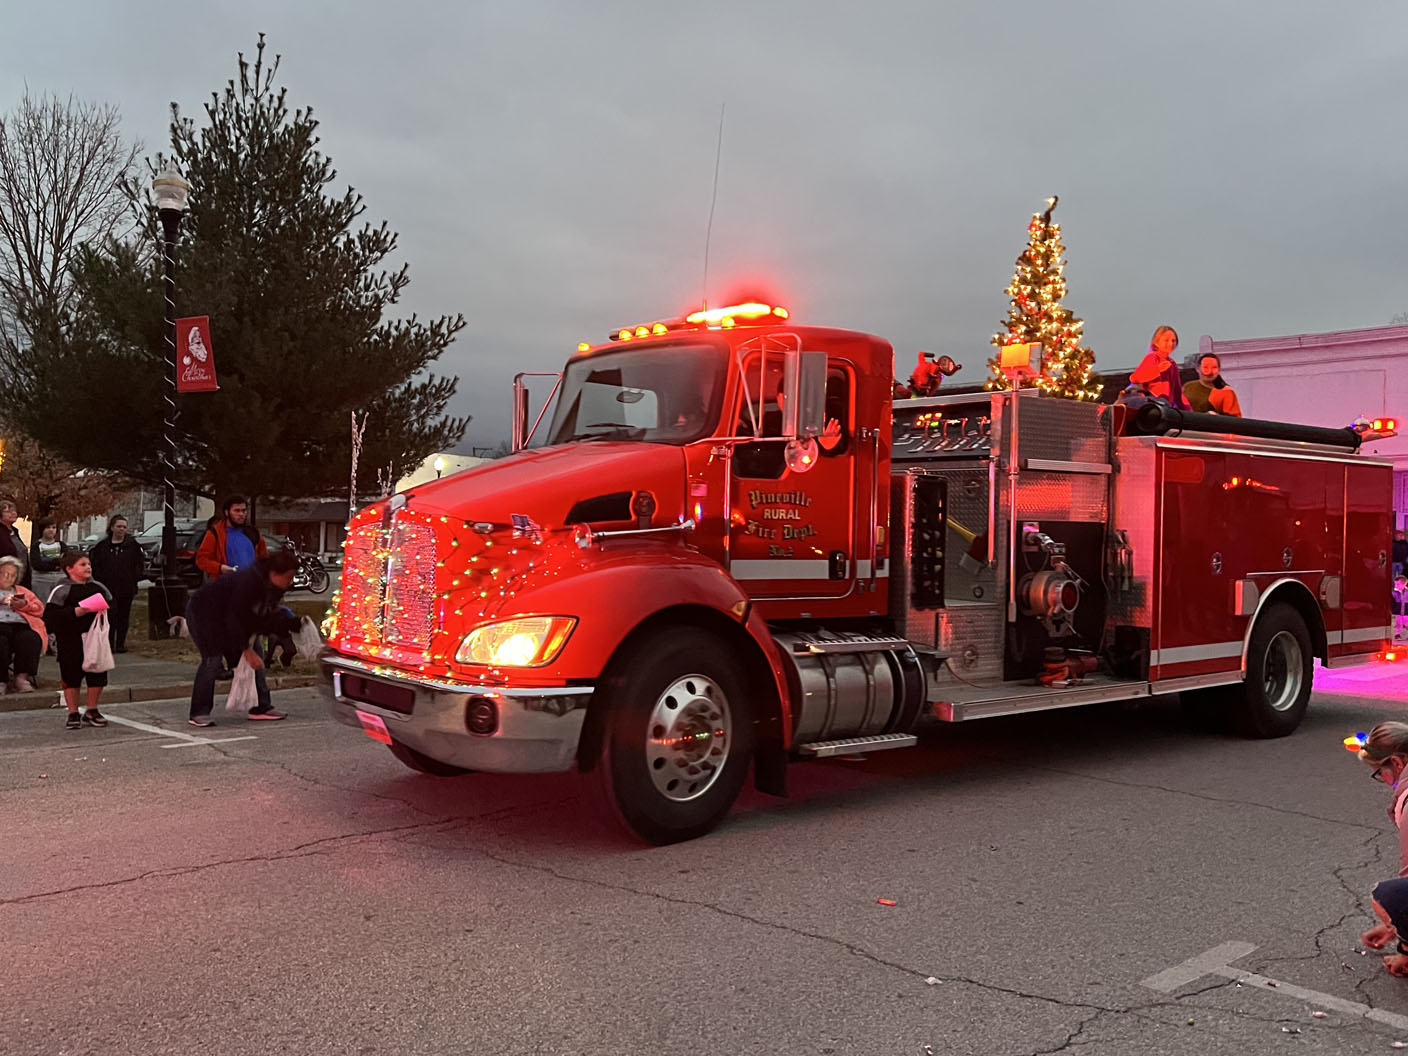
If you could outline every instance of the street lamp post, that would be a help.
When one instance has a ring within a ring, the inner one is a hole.
[[[180,223],[186,209],[190,185],[180,174],[174,163],[169,161],[161,174],[154,179],[152,187],[163,231],[166,386],[164,394],[164,446],[162,459],[164,486],[164,523],[162,537],[163,577],[169,585],[176,579],[176,535],[174,509],[174,474],[177,376],[174,258]]]
[[[446,466],[445,459],[441,456],[437,456],[433,463],[433,467],[435,470],[437,479],[439,479]]]

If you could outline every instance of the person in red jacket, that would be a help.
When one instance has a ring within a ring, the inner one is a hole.
[[[1162,324],[1155,330],[1151,340],[1149,351],[1132,374],[1130,380],[1132,384],[1141,386],[1151,395],[1164,400],[1176,409],[1192,410],[1184,393],[1178,365],[1171,358],[1178,345],[1178,335],[1172,327]]]
[[[257,560],[268,557],[267,548],[260,533],[248,522],[248,503],[242,496],[232,496],[223,503],[223,517],[212,522],[199,544],[195,561],[207,582],[252,564]]]

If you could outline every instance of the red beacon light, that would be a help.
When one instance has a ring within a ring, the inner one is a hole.
[[[790,316],[786,307],[769,305],[759,302],[746,302],[741,304],[697,311],[686,316],[686,323],[708,327],[733,327],[741,321],[772,320],[785,320]]]
[[[739,304],[697,311],[681,318],[621,328],[610,335],[610,340],[624,342],[647,337],[664,335],[674,330],[703,327],[707,328],[730,329],[743,325],[759,325],[788,319],[790,314],[787,308],[758,302],[746,302]]]
[[[1361,436],[1361,442],[1365,443],[1377,440],[1389,438],[1397,435],[1398,419],[1391,417],[1377,417],[1371,419],[1365,416],[1361,416],[1353,422],[1351,428]]]

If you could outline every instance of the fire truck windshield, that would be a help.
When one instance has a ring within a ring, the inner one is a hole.
[[[657,345],[601,353],[568,363],[546,445],[555,445],[584,440],[628,440],[681,445],[711,435],[719,416],[727,374],[727,350],[721,346],[698,343]]]

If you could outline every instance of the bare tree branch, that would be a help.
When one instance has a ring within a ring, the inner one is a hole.
[[[0,346],[7,367],[19,353],[22,339],[32,341],[37,329],[53,324],[70,307],[70,262],[78,247],[117,235],[134,217],[123,186],[142,148],[122,138],[116,106],[46,95],[36,98],[26,92],[16,109],[0,116]]]

